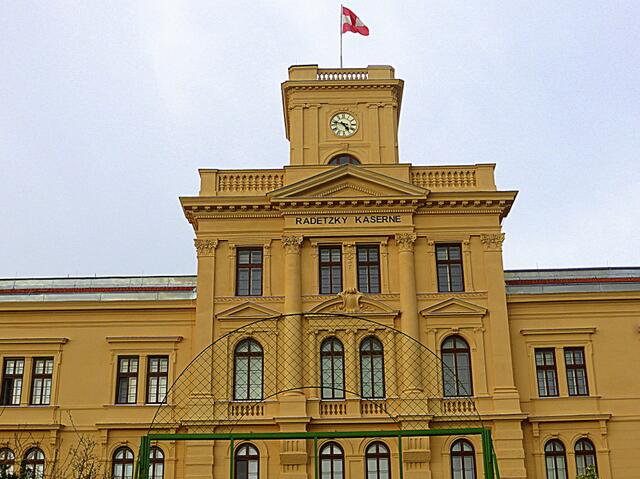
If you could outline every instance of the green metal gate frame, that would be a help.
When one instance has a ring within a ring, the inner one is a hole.
[[[399,479],[404,479],[404,468],[402,444],[402,437],[448,436],[463,435],[480,435],[482,443],[484,479],[500,479],[497,461],[493,446],[490,428],[454,428],[452,429],[414,430],[380,431],[307,432],[244,433],[155,433],[142,436],[135,475],[135,479],[149,479],[150,454],[151,444],[157,441],[190,441],[207,440],[230,441],[229,479],[234,479],[234,467],[235,441],[275,440],[296,439],[313,440],[314,472],[314,479],[319,479],[318,439],[363,438],[397,438],[398,442]]]

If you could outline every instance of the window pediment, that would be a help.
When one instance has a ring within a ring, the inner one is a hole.
[[[296,199],[321,198],[325,199],[333,197],[345,198],[352,197],[404,198],[409,200],[425,199],[430,191],[403,181],[366,169],[349,165],[344,165],[300,181],[276,190],[268,194],[272,202],[284,202]]]
[[[479,305],[456,298],[451,298],[424,309],[419,313],[424,316],[439,317],[450,317],[469,316],[482,317],[487,313],[487,309]]]
[[[216,314],[216,318],[220,320],[247,319],[263,319],[278,316],[282,313],[253,302],[248,301]]]

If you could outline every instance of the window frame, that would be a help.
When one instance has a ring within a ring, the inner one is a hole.
[[[346,396],[346,391],[345,378],[346,380],[344,345],[336,336],[330,336],[323,339],[320,345],[320,376],[321,400],[345,400]],[[330,396],[325,396],[324,363],[324,358],[329,358],[330,362],[330,368],[331,385],[326,389],[330,392]],[[336,361],[341,361],[342,373],[341,389],[336,388]],[[332,346],[331,351],[324,351],[324,345],[331,342]],[[335,344],[339,344],[340,350],[334,350]]]
[[[553,479],[568,479],[569,475],[566,453],[566,449],[562,441],[558,439],[549,439],[544,445],[544,459],[545,475],[547,479],[552,479],[549,475],[549,459],[552,459],[554,468],[553,473]],[[562,459],[564,467],[564,478],[560,477],[558,465],[558,458]],[[559,445],[562,450],[548,450],[549,445]]]
[[[458,334],[453,334],[444,338],[441,344],[440,351],[442,366],[443,396],[446,398],[465,397],[472,397],[474,388],[473,381],[473,369],[471,357],[471,349],[467,340]],[[460,381],[459,366],[459,356],[467,354],[469,373],[469,391],[465,391],[464,384]],[[455,387],[455,394],[448,394],[447,387],[447,375],[452,375]],[[445,354],[451,354],[453,358],[454,368],[449,368],[445,363],[444,358]],[[456,345],[457,340],[463,341],[465,347],[460,348]],[[450,339],[454,341],[454,347],[449,347],[445,346]]]
[[[149,472],[148,479],[164,479],[165,461],[165,455],[163,450],[159,446],[155,445],[150,447],[149,452]],[[157,469],[160,469],[160,473],[161,474],[157,475]]]
[[[477,479],[477,474],[476,453],[475,448],[472,442],[465,438],[459,438],[452,443],[449,450],[450,456],[450,470],[452,479],[455,479],[461,476],[456,476],[454,466],[454,462],[456,458],[460,458],[462,469],[462,475],[460,479]],[[473,469],[471,477],[466,477],[467,475],[465,471],[465,458],[471,458]],[[465,450],[465,446],[469,446],[472,451]],[[460,444],[460,450],[453,449]]]
[[[452,293],[465,292],[464,257],[463,259],[462,243],[436,243],[435,246],[436,274],[436,280],[438,292],[445,293]],[[451,266],[453,265],[459,265],[460,269],[460,289],[452,289],[452,279]],[[447,279],[446,290],[444,287],[445,285],[441,284],[440,277],[439,268],[441,265],[446,267],[447,271]],[[454,247],[457,248],[459,252],[459,260],[450,260],[450,251],[449,249]],[[447,248],[447,259],[443,260],[439,259],[438,254],[440,248]]]
[[[358,290],[359,291],[366,294],[381,294],[381,267],[380,246],[373,244],[356,244],[356,270]],[[361,268],[364,268],[366,272],[367,282],[367,286],[366,291],[361,283],[360,276]],[[377,281],[372,285],[371,274],[372,268],[377,268]],[[367,250],[367,261],[360,261],[360,254],[361,250]],[[375,250],[377,259],[376,261],[371,261],[369,250]]]
[[[21,468],[26,471],[31,470],[35,471],[31,474],[27,473],[27,477],[34,479],[43,479],[46,465],[46,457],[43,451],[38,447],[30,447],[25,454],[21,463]],[[30,457],[33,453],[37,457]]]
[[[8,475],[13,474],[15,469],[16,457],[14,452],[10,447],[5,446],[5,447],[0,448],[0,476],[5,477]]]
[[[329,475],[330,479],[345,479],[345,462],[344,451],[340,444],[334,441],[330,441],[323,444],[320,448],[318,456],[319,458],[319,477],[323,477],[323,464],[325,460],[330,461],[330,468]],[[339,460],[341,464],[341,471],[337,477],[334,470],[335,460]],[[339,454],[331,452],[329,453],[323,453],[330,446],[338,449]]]
[[[25,357],[5,357],[3,363],[2,387],[0,393],[0,404],[3,406],[20,406],[22,401],[22,394],[24,386]],[[7,393],[7,381],[11,381],[10,389],[11,391],[11,402],[8,403],[4,400]],[[20,380],[19,393],[17,398],[18,400],[17,404],[12,401],[16,398],[15,388],[15,381]],[[7,374],[7,364],[10,360],[15,362],[13,367],[14,373]],[[15,363],[19,361],[22,363],[22,371],[19,375],[15,373],[16,367]]]
[[[585,348],[580,346],[563,347],[563,355],[564,357],[566,374],[568,395],[573,397],[578,396],[589,396],[589,384],[587,370]],[[580,391],[577,375],[579,371],[582,371],[584,378],[584,392]],[[582,355],[582,364],[576,364],[575,359],[577,351]],[[570,353],[574,364],[569,364],[567,360],[567,353]],[[575,387],[573,394],[572,392],[572,385]],[[573,378],[570,376],[573,374]]]
[[[29,404],[32,406],[47,406],[51,405],[51,401],[53,388],[54,357],[50,356],[45,357],[32,357],[32,371],[30,385]],[[37,370],[39,362],[44,362],[42,373],[38,373]],[[41,380],[41,386],[39,394],[36,395],[36,383]],[[51,365],[51,371],[47,373],[47,365],[50,361]],[[35,401],[37,397],[38,402]]]
[[[343,263],[342,245],[332,244],[334,245],[318,245],[318,290],[320,295],[334,295],[340,293],[343,289],[344,278]],[[329,268],[328,285],[328,291],[323,291],[324,286],[322,274],[323,268]],[[334,288],[334,283],[335,281],[333,273],[335,267],[339,267],[339,275],[337,288]],[[323,262],[322,255],[324,250],[329,251],[329,262]],[[332,251],[337,251],[339,254],[339,258],[337,262],[332,260]]]
[[[374,400],[386,399],[385,361],[384,363],[384,346],[381,340],[374,335],[370,335],[361,340],[359,349],[360,369],[360,382],[361,396],[363,399]],[[365,386],[363,362],[365,358],[368,358],[371,363],[370,374],[370,381],[372,394],[369,396],[365,395],[364,386]],[[376,357],[380,357],[382,376],[381,387],[382,391],[381,395],[376,395],[376,383],[374,377],[375,372],[374,365],[374,361]],[[363,349],[366,341],[371,341],[372,345],[371,349],[367,351]],[[376,351],[373,347],[375,343],[379,344],[380,350]]]
[[[138,400],[140,361],[140,355],[118,355],[116,364],[117,366],[116,377],[115,400],[115,405],[132,405],[137,404]],[[137,362],[135,374],[131,372],[131,363],[129,363],[127,372],[121,372],[121,368],[120,365],[122,360],[133,360],[134,358]],[[127,391],[126,393],[127,401],[123,402],[119,401],[120,393],[120,380],[124,378],[128,378],[127,385]],[[135,384],[134,401],[129,401],[129,391],[131,379],[135,379]]]
[[[392,475],[391,468],[391,456],[389,447],[382,441],[373,441],[365,448],[365,478],[369,479],[372,471],[369,468],[369,460],[371,459],[375,460],[375,479],[391,479]],[[380,468],[381,459],[387,461],[388,474],[385,476],[381,473]],[[372,447],[376,448],[375,452],[369,453]],[[380,448],[383,448],[385,452],[380,452]]]
[[[257,466],[256,477],[259,478],[260,476],[260,451],[254,444],[249,442],[241,443],[235,450],[234,455],[234,478],[239,479],[249,479],[250,474],[248,465],[251,461],[255,461]],[[238,470],[238,465],[242,462],[247,462],[247,478],[240,478]],[[252,454],[248,454],[242,455],[241,452],[243,449],[256,451]]]
[[[120,446],[113,452],[112,457],[111,479],[124,479],[133,478],[135,471],[135,457],[133,452],[130,447],[124,446]],[[122,466],[122,473],[120,476],[116,476],[116,466]],[[130,464],[131,470],[131,474],[130,476],[126,474],[126,469]],[[124,452],[124,456],[121,458],[117,458],[118,453]],[[130,458],[126,456],[129,454]]]
[[[551,347],[546,347],[542,348],[534,348],[534,360],[536,375],[536,381],[538,397],[540,398],[557,397],[560,395],[558,379],[557,362],[555,352],[555,348]],[[549,387],[549,383],[547,373],[549,371],[553,373],[555,392],[555,394],[541,394],[540,374],[544,374],[544,383],[545,389],[548,393]],[[546,357],[544,354],[548,352],[552,353],[553,365],[546,364],[538,365],[538,353],[542,353],[543,360],[546,362]]]
[[[236,276],[235,295],[240,297],[255,296],[262,296],[264,289],[264,246],[244,246],[242,247],[236,247],[236,259],[235,274]],[[240,293],[240,270],[248,270],[247,289],[247,293]],[[252,289],[254,270],[260,269],[259,278],[260,285],[259,292],[255,293]],[[240,264],[240,258],[242,253],[248,253],[249,257],[249,262],[245,264]],[[260,253],[260,263],[253,263],[253,253],[258,252]]]
[[[145,400],[145,404],[166,404],[169,385],[169,355],[149,355],[146,359],[146,377]],[[155,372],[151,371],[151,365],[153,360],[166,361],[166,371],[162,372],[160,366],[161,363],[158,364],[158,371]],[[157,380],[155,396],[156,401],[150,401],[151,385],[153,379]],[[159,386],[162,378],[165,378],[164,395],[163,400],[159,396],[160,390]]]
[[[597,456],[597,450],[594,443],[588,438],[582,437],[577,440],[574,446],[574,452],[576,464],[576,470],[577,474],[584,474],[585,470],[589,465],[593,465],[596,472],[598,471]],[[583,444],[588,444],[592,449],[578,449],[579,445]],[[593,463],[588,463],[586,457],[593,457]],[[579,464],[579,458],[583,458],[584,464]]]
[[[264,348],[260,342],[253,338],[245,338],[237,343],[233,351],[233,381],[232,385],[233,389],[232,393],[233,401],[258,401],[264,399]],[[238,361],[240,357],[247,357],[247,372],[246,397],[240,399],[237,395]],[[252,358],[260,357],[260,393],[259,397],[251,397],[251,391],[253,385],[251,381],[251,372]],[[250,344],[247,352],[237,350],[245,343]],[[254,352],[250,350],[253,343],[259,347],[259,352]]]
[[[330,158],[326,165],[333,166],[342,166],[347,164],[352,165],[362,165],[361,161],[353,155],[346,153],[338,153]]]

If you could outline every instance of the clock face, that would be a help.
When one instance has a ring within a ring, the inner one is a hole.
[[[353,135],[357,131],[358,127],[358,123],[354,116],[350,114],[345,112],[341,112],[333,116],[330,121],[330,127],[334,134],[341,137],[347,137]]]

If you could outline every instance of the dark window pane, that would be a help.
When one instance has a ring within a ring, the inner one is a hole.
[[[464,283],[461,247],[458,243],[454,245],[436,245],[436,264],[438,287],[438,292],[460,292],[464,291]]]

